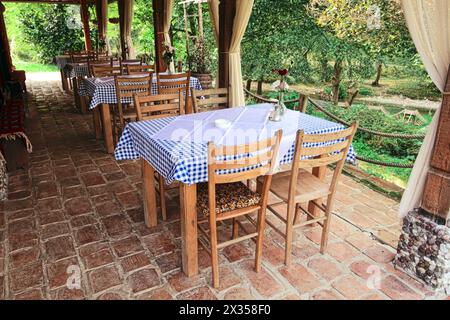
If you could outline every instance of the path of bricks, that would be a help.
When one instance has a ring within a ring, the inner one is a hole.
[[[8,200],[0,203],[0,299],[420,299],[441,297],[425,288],[419,283],[393,268],[391,262],[400,227],[396,215],[397,203],[343,176],[337,197],[337,214],[334,218],[328,254],[322,255],[318,252],[319,230],[315,228],[299,230],[295,237],[293,266],[287,269],[283,264],[283,247],[281,238],[268,228],[265,241],[263,269],[259,275],[252,270],[254,246],[251,241],[224,249],[220,256],[221,288],[217,290],[211,288],[209,258],[205,251],[199,252],[200,275],[187,279],[180,271],[180,226],[178,218],[178,197],[175,190],[169,203],[169,220],[153,229],[146,228],[143,219],[140,167],[136,161],[116,162],[112,156],[105,153],[102,142],[94,140],[91,115],[81,115],[74,110],[72,97],[61,92],[58,81],[29,80],[29,113],[28,130],[34,149],[30,157],[30,169],[26,172],[17,172],[10,176]],[[76,274],[79,269],[81,277],[81,289],[69,289],[66,284],[69,276]],[[368,284],[378,284],[378,289],[369,289]]]

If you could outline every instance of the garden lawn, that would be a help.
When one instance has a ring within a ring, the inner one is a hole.
[[[31,62],[15,62],[14,64],[17,70],[24,70],[24,71],[29,73],[42,72],[55,72],[59,71],[56,65],[49,65]]]

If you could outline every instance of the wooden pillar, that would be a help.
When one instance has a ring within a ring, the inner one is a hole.
[[[96,3],[96,12],[98,28],[98,40],[100,40],[107,41],[107,30],[108,8],[108,0],[97,0]],[[108,44],[106,43],[106,48],[108,51]]]
[[[219,6],[219,72],[219,78],[218,80],[220,88],[229,88],[229,52],[233,30],[234,19],[236,11],[236,0],[221,0]]]
[[[120,35],[119,36],[121,47],[121,55],[122,59],[127,59],[127,55],[126,44],[124,34],[124,0],[118,0],[118,4],[119,22],[119,31]]]
[[[154,23],[155,53],[155,66],[157,72],[163,72],[167,70],[167,67],[162,56],[163,54],[163,44],[165,40],[164,37],[164,22],[163,17],[165,10],[165,0],[153,0],[153,19]]]
[[[89,14],[87,5],[86,0],[80,0],[80,9],[81,17],[83,25],[83,29],[85,41],[85,48],[88,52],[92,50],[92,44],[90,35],[89,20]]]
[[[4,19],[4,13],[5,9],[4,5],[0,1],[0,87],[4,85],[4,82],[10,80],[10,77],[12,69],[12,61],[9,44],[8,40],[6,27]]]
[[[450,218],[449,212],[450,206],[450,69],[449,69],[443,97],[437,134],[435,142],[434,149],[426,182],[423,196],[421,208],[428,213],[436,216],[438,220],[443,223],[447,222]]]

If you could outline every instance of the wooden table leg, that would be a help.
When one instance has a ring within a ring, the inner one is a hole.
[[[155,184],[154,169],[144,158],[141,159],[142,163],[143,185],[144,208],[144,212],[145,222],[147,227],[153,227],[157,225],[157,214],[156,199]]]
[[[60,70],[61,78],[62,88],[64,91],[68,91],[68,85],[67,78],[64,71],[62,69]]]
[[[181,222],[182,248],[182,265],[183,271],[189,278],[198,274],[198,255],[197,222],[197,207],[196,209],[197,194],[196,185],[187,185],[180,182],[180,200]]]
[[[324,180],[326,175],[326,171],[327,167],[325,166],[321,167],[317,167],[312,169],[312,174],[319,178],[322,182]],[[320,212],[319,210],[314,204],[310,203],[309,203],[308,207],[308,211],[315,216],[319,216]],[[309,215],[307,220],[311,220],[312,219]]]
[[[101,109],[101,115],[103,131],[104,139],[105,146],[107,153],[113,153],[114,151],[114,147],[112,130],[111,121],[111,116],[109,104],[102,104],[99,106]]]
[[[101,139],[101,129],[102,131],[101,123],[100,112],[99,108],[94,108],[93,111],[93,122],[95,134],[95,138],[98,140]]]
[[[81,106],[80,97],[78,93],[78,87],[77,78],[72,78],[71,81],[73,89],[73,94],[76,108],[79,110],[81,110]]]

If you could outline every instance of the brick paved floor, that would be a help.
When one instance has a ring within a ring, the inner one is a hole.
[[[288,269],[283,264],[283,248],[281,238],[268,228],[266,237],[262,272],[257,274],[252,269],[254,247],[251,241],[224,249],[220,255],[221,275],[221,289],[211,289],[209,257],[203,250],[199,252],[200,275],[187,279],[180,271],[180,226],[178,218],[178,198],[176,191],[170,195],[168,221],[151,230],[145,227],[143,219],[140,168],[136,161],[116,162],[112,156],[105,153],[102,143],[93,138],[91,115],[81,115],[74,110],[72,97],[61,92],[58,81],[42,80],[29,81],[29,111],[28,132],[35,149],[30,156],[30,169],[26,172],[17,172],[10,176],[8,200],[0,203],[0,299],[410,299],[443,298],[394,268],[391,263],[400,228],[396,215],[397,203],[345,177],[340,182],[328,253],[322,256],[318,251],[319,231],[316,227],[299,230],[294,239],[294,264]],[[70,274],[76,274],[79,269],[81,273],[81,289],[69,289],[66,284]],[[371,290],[369,283],[378,287]]]

